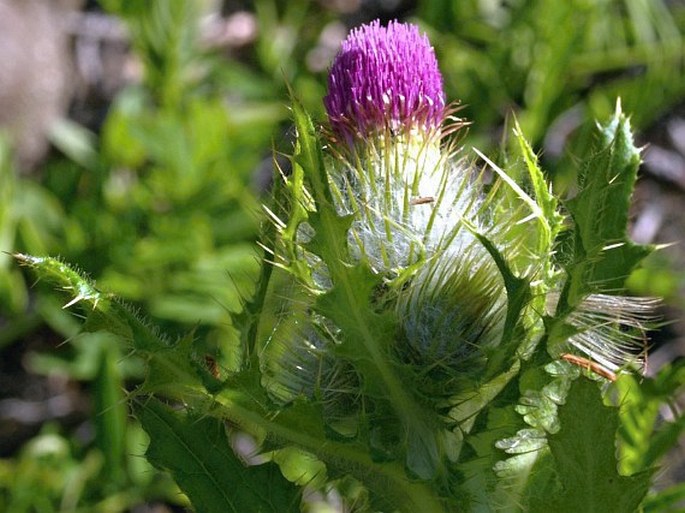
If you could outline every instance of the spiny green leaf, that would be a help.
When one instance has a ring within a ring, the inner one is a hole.
[[[491,379],[513,364],[510,360],[514,357],[516,349],[520,346],[522,312],[531,299],[530,282],[524,278],[517,277],[510,269],[505,259],[493,243],[486,237],[477,233],[476,236],[490,254],[502,276],[507,294],[507,313],[500,347],[489,363],[486,378]]]
[[[574,382],[569,392],[566,404],[559,409],[560,431],[548,437],[550,448],[554,459],[557,476],[562,489],[555,500],[549,503],[547,511],[562,513],[623,513],[635,511],[648,490],[651,472],[647,471],[631,476],[619,476],[616,454],[616,433],[618,426],[618,410],[604,405],[597,384],[581,377]]]
[[[137,414],[144,428],[152,438],[146,456],[157,467],[169,471],[182,489],[189,497],[197,513],[240,513],[245,512],[266,513],[299,512],[300,494],[298,488],[284,478],[275,464],[271,463],[255,466],[246,466],[231,450],[223,423],[211,417],[201,417],[190,414],[178,414],[155,399],[150,399],[139,405]]]
[[[105,301],[111,298],[97,289],[91,281],[77,270],[57,258],[49,257],[39,257],[18,253],[13,255],[19,264],[31,268],[39,279],[44,279],[71,295],[73,299],[64,306],[64,308],[82,302],[95,309],[100,301]]]
[[[318,299],[317,310],[332,321],[341,331],[342,339],[337,351],[339,355],[353,362],[362,379],[365,394],[378,400],[389,400],[401,423],[406,447],[407,466],[413,474],[424,479],[432,479],[442,463],[443,452],[436,434],[436,428],[439,424],[436,414],[423,407],[405,386],[397,369],[390,362],[390,344],[397,331],[396,321],[392,313],[376,313],[370,300],[373,289],[380,284],[380,277],[372,273],[367,266],[362,264],[351,267],[342,267],[332,290]]]
[[[374,288],[380,284],[381,278],[373,272],[364,264],[347,267],[345,275],[340,277],[331,290],[319,298],[316,305],[317,311],[331,319],[343,332],[349,338],[353,339],[349,343],[355,345],[365,342],[359,339],[363,330],[368,330],[373,328],[372,320],[378,323],[380,314],[375,313],[371,304],[371,298]],[[379,349],[386,347],[383,340],[378,340],[375,345]]]
[[[536,220],[539,227],[536,254],[539,259],[540,273],[541,278],[536,286],[531,286],[533,294],[531,301],[539,311],[544,311],[545,305],[545,296],[556,279],[557,272],[554,268],[555,246],[559,234],[562,229],[565,218],[558,210],[559,199],[553,194],[551,186],[547,181],[539,165],[538,160],[529,143],[524,136],[518,123],[515,119],[514,134],[527,169],[530,183],[534,192],[534,197],[542,213]]]
[[[86,277],[76,269],[53,257],[38,257],[22,254],[14,254],[15,258],[20,264],[31,268],[38,278],[46,280],[57,288],[65,292],[72,298],[64,307],[79,306],[85,318],[84,330],[92,332],[106,331],[120,337],[131,349],[154,352],[170,345],[155,327],[148,324],[133,309],[110,294],[101,291]]]
[[[352,476],[364,484],[372,494],[372,501],[384,510],[415,511],[419,508],[424,513],[445,513],[443,500],[437,496],[430,483],[409,480],[402,465],[396,462],[380,463],[372,459],[368,447],[357,442],[340,442],[326,437],[322,413],[317,405],[299,400],[279,410],[277,414],[263,410],[268,401],[262,393],[253,393],[259,385],[257,373],[247,375],[243,372],[238,378],[231,378],[227,387],[215,397],[217,403],[215,412],[236,425],[252,433],[260,433],[264,438],[263,448],[269,451],[291,446],[299,448],[313,455],[325,464],[330,479]]]
[[[192,334],[185,337],[172,346],[161,348],[157,351],[148,353],[148,364],[146,379],[137,392],[142,393],[157,393],[161,392],[178,398],[192,390],[204,392],[201,382],[201,376],[194,362],[195,356],[192,351]]]
[[[28,255],[18,254],[14,257],[23,265],[30,267],[36,275],[68,293],[73,298],[64,306],[79,306],[85,318],[83,329],[88,332],[105,331],[117,336],[132,350],[149,357],[147,378],[142,390],[151,391],[164,390],[176,397],[183,391],[202,388],[201,377],[193,363],[191,351],[192,333],[174,346],[159,335],[155,327],[150,325],[129,306],[111,295],[102,292],[87,278],[73,268],[57,259],[50,257],[35,257]]]
[[[575,224],[573,261],[568,270],[569,279],[559,304],[559,311],[563,313],[569,308],[575,307],[587,294],[595,292],[614,292],[622,288],[625,280],[634,267],[651,251],[648,247],[637,245],[628,239],[627,228],[629,207],[640,161],[640,153],[633,143],[629,120],[622,114],[619,102],[614,115],[607,125],[598,128],[596,136],[597,140],[594,154],[584,162],[579,178],[580,193],[567,204]]]
[[[511,497],[517,493],[512,487],[512,480],[501,475],[501,463],[507,463],[511,474],[524,476],[528,474],[527,463],[509,457],[496,447],[497,442],[514,434],[518,428],[525,427],[520,417],[515,413],[511,404],[495,404],[499,402],[496,398],[480,416],[478,422],[472,433],[465,435],[464,446],[457,465],[458,474],[461,478],[458,485],[457,494],[461,507],[460,511],[499,511],[503,504],[518,503]],[[509,488],[503,496],[501,488]],[[509,458],[502,462],[503,457]]]
[[[293,117],[297,131],[297,145],[295,153],[295,162],[303,168],[313,190],[313,194],[318,203],[325,203],[332,207],[333,202],[324,165],[321,147],[312,120],[298,99],[294,97],[291,90],[291,97]]]
[[[450,402],[455,405],[449,412],[449,417],[458,423],[459,430],[463,433],[469,433],[472,427],[477,418],[478,413],[491,403],[511,382],[519,373],[521,366],[520,360],[515,360],[511,368],[500,374],[494,379],[479,386],[476,391],[468,390],[460,395],[456,395],[450,399]]]
[[[539,245],[539,251],[542,256],[548,256],[548,253],[554,242],[555,238],[562,226],[563,216],[557,211],[558,200],[554,195],[539,166],[537,157],[534,153],[529,143],[525,138],[521,128],[515,119],[514,133],[528,171],[528,175],[535,194],[535,199],[543,214],[537,219],[543,228]]]
[[[338,216],[331,207],[324,205],[316,204],[322,213],[315,213],[311,214],[309,220],[316,233],[306,247],[307,248],[322,258],[327,265],[332,275],[348,260],[347,239],[347,233],[353,221],[353,216]]]
[[[658,416],[658,411],[661,405],[661,401],[651,401],[645,396],[645,392],[635,378],[630,375],[620,375],[616,385],[621,402],[621,422],[619,433],[621,440],[621,470],[630,473],[639,471],[644,469],[643,461],[649,448],[654,426]]]

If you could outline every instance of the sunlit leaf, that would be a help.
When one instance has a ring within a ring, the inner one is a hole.
[[[652,472],[646,471],[630,476],[623,476],[618,473],[618,462],[616,456],[616,442],[618,423],[618,409],[604,406],[600,392],[596,384],[584,378],[578,378],[570,389],[565,405],[559,408],[560,431],[549,436],[549,446],[555,462],[555,468],[561,488],[554,498],[550,498],[546,511],[600,513],[622,513],[635,511],[647,492]]]
[[[138,415],[144,428],[152,439],[146,455],[155,466],[170,472],[181,488],[190,498],[197,513],[253,512],[264,513],[299,512],[300,493],[297,487],[284,478],[275,464],[271,463],[255,466],[246,466],[234,453],[229,444],[227,434],[223,423],[213,418],[175,412],[154,399],[150,399],[138,408]]]

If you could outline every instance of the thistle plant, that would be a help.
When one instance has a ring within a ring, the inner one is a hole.
[[[626,296],[624,280],[652,248],[636,245],[627,238],[628,205],[641,158],[619,104],[609,122],[597,126],[594,151],[581,163],[577,195],[565,201],[555,195],[516,122],[507,154],[491,159],[480,153],[466,155],[460,146],[465,126],[458,103],[446,102],[438,64],[427,37],[414,25],[392,22],[385,28],[376,22],[352,30],[333,63],[324,100],[329,122],[317,126],[294,97],[291,105],[297,137],[289,171],[278,170],[261,243],[265,255],[260,282],[236,322],[242,342],[230,357],[236,368],[223,368],[200,352],[192,336],[171,344],[122,303],[106,295],[58,260],[18,255],[19,260],[72,293],[88,317],[86,330],[106,329],[122,337],[148,364],[147,380],[131,395],[135,412],[150,435],[149,460],[171,472],[198,512],[313,510],[320,496],[338,497],[342,511],[533,511],[635,512],[643,506],[660,449],[630,436],[630,419],[638,418],[644,405],[637,378],[643,366],[645,332],[653,322],[656,300]],[[650,434],[656,427],[654,419],[643,428]],[[249,449],[237,442],[250,439]]]

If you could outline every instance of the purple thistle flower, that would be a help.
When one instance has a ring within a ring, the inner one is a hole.
[[[430,132],[439,128],[443,120],[445,102],[442,79],[434,52],[425,34],[420,33],[417,26],[395,21],[383,28],[378,20],[350,31],[334,61],[328,79],[328,93],[324,101],[333,131],[344,139],[351,140],[379,131],[408,131],[415,127]]]

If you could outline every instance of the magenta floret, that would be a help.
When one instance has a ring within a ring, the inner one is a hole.
[[[345,138],[367,135],[375,131],[387,129],[394,131],[416,127],[430,131],[441,125],[445,103],[442,79],[434,52],[425,34],[421,34],[417,26],[395,21],[383,28],[377,20],[350,31],[334,61],[328,79],[328,93],[324,101],[333,131]]]

